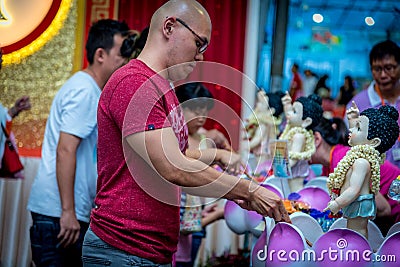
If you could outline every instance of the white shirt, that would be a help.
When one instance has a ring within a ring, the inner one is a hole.
[[[89,222],[90,212],[94,205],[94,199],[96,191],[97,171],[97,107],[101,91],[93,78],[85,72],[79,71],[70,78],[61,88],[54,98],[46,126],[42,150],[42,157],[38,172],[33,183],[28,204],[28,209],[33,212],[43,215],[55,217],[61,217],[61,204],[56,175],[56,151],[60,134],[60,131],[82,138],[76,153],[76,170],[74,190],[76,216],[79,221]]]

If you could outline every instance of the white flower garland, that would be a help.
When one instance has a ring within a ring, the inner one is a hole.
[[[379,192],[380,182],[380,165],[385,157],[381,157],[378,151],[373,147],[369,145],[358,145],[351,148],[342,159],[334,170],[334,172],[329,175],[327,186],[331,194],[332,199],[334,199],[338,196],[346,178],[346,174],[349,169],[354,163],[356,159],[360,158],[364,158],[370,163],[371,167],[371,178],[372,182],[371,187],[372,192],[375,194]]]
[[[278,126],[282,123],[282,117],[280,116],[277,118],[273,116],[265,115],[264,114],[258,115],[252,114],[252,116],[247,120],[247,124],[245,128],[248,134],[250,140],[254,137],[256,129],[260,124],[273,125],[275,126],[275,131],[277,134],[278,130]]]
[[[306,140],[305,147],[303,152],[295,152],[289,151],[289,158],[293,160],[309,160],[316,150],[315,147],[313,131],[311,130],[306,130],[305,128],[301,127],[290,127],[290,125],[286,125],[285,129],[284,130],[279,138],[281,140],[285,140],[292,141],[293,136],[298,133],[304,135]]]

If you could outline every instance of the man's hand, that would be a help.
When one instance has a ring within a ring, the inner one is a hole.
[[[241,170],[242,164],[240,155],[234,152],[226,150],[220,149],[217,150],[216,160],[220,163],[221,167],[225,169],[228,173],[235,175],[239,174]]]
[[[79,222],[78,222],[74,211],[63,211],[60,220],[60,232],[57,237],[60,241],[59,243],[62,247],[66,247],[70,245],[75,243],[78,240],[80,232],[80,226]]]
[[[239,206],[245,209],[250,210],[256,211],[258,213],[263,216],[267,216],[273,218],[277,222],[281,221],[290,223],[291,221],[282,201],[276,194],[269,190],[259,185],[256,190],[251,193],[251,200],[247,201],[239,200],[235,201]]]
[[[16,100],[16,101],[13,107],[8,110],[8,112],[11,117],[12,118],[16,117],[21,111],[28,110],[31,108],[31,104],[30,101],[29,96],[23,96]]]
[[[207,130],[203,129],[205,130],[202,129],[202,131],[206,137],[206,138],[211,139],[213,143],[213,147],[230,150],[231,148],[231,147],[227,139],[224,134],[216,129]]]

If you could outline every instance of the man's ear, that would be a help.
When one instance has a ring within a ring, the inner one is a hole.
[[[169,38],[169,37],[172,33],[175,21],[174,18],[170,17],[171,18],[167,18],[164,22],[163,27],[163,33],[165,37]]]
[[[302,124],[301,124],[303,128],[307,128],[310,124],[311,126],[312,120],[310,117],[308,117],[304,120],[303,120]]]
[[[104,59],[106,52],[103,48],[97,48],[94,55],[94,61],[99,61],[97,62],[103,63],[104,61]]]
[[[270,112],[271,110],[272,115],[274,115],[276,110],[274,109],[276,108],[270,107]]]
[[[374,148],[378,147],[381,143],[381,139],[377,137],[375,138],[371,139],[373,140],[368,140],[370,141],[370,145],[374,147]]]

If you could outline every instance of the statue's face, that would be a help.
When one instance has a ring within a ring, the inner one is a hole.
[[[303,114],[303,106],[301,103],[296,101],[296,102],[293,103],[293,109],[288,111],[286,115],[286,118],[289,124],[294,127],[301,127],[303,122],[303,118],[302,120]]]
[[[359,116],[356,120],[354,127],[350,128],[349,131],[349,140],[348,142],[350,146],[354,146],[358,145],[369,144],[370,140],[367,139],[368,133],[369,120],[368,117],[364,116]]]

